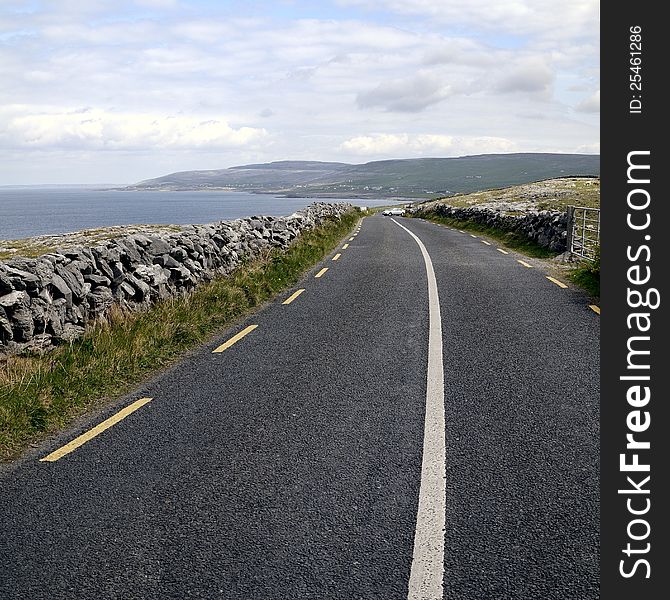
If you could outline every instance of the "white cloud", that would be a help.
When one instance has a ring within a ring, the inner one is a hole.
[[[581,101],[576,105],[575,110],[579,112],[590,113],[598,113],[600,110],[600,90],[595,92],[595,93]]]
[[[498,91],[505,93],[530,93],[549,94],[555,76],[554,73],[547,63],[541,57],[532,57],[522,60],[500,76],[495,86]]]
[[[356,103],[362,108],[381,108],[389,111],[408,112],[418,112],[445,99],[452,94],[451,86],[443,82],[438,78],[429,74],[420,74],[407,79],[398,79],[382,82],[372,90],[358,94]]]
[[[19,10],[22,4],[0,16],[0,80],[11,84],[0,87],[0,153],[20,161],[37,178],[67,153],[73,165],[80,165],[82,152],[99,173],[108,165],[129,165],[111,180],[156,175],[156,168],[212,168],[293,157],[345,161],[366,157],[440,155],[501,151],[573,151],[598,139],[598,126],[595,99],[587,97],[598,87],[598,35],[596,2],[589,0],[472,0],[467,3],[427,0],[347,0],[359,8],[349,12],[339,0],[323,0],[318,9],[302,9],[310,3],[296,2],[286,11],[265,11],[265,3],[208,2],[206,12],[180,0],[41,0],[32,11]],[[6,182],[19,177],[6,161],[0,161],[0,179]],[[75,114],[73,107],[91,107],[86,114]],[[80,175],[76,166],[73,175],[62,175],[71,182]],[[323,12],[329,18],[301,18]],[[364,7],[389,11],[381,15]]]
[[[339,4],[346,6],[358,6],[372,10],[385,10],[402,15],[413,15],[427,17],[443,24],[467,26],[480,30],[485,29],[524,35],[539,35],[543,37],[574,37],[578,35],[598,35],[599,0],[470,0],[464,2],[425,0],[339,0]]]
[[[388,134],[376,133],[376,134],[356,136],[347,140],[341,144],[342,149],[353,154],[363,156],[426,156],[437,155],[455,156],[469,154],[512,152],[517,149],[515,143],[508,139],[489,136],[474,137],[470,136],[454,136],[439,134]]]
[[[112,113],[97,109],[80,109],[66,112],[45,112],[14,117],[9,120],[2,135],[6,145],[28,148],[66,148],[112,150],[145,149],[185,149],[242,147],[256,143],[268,135],[264,129],[249,127],[232,128],[225,120],[214,118],[207,119],[174,115],[130,113]]]

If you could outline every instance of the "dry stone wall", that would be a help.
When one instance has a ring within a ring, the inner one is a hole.
[[[511,214],[506,210],[499,210],[494,207],[456,207],[445,204],[432,204],[428,210],[422,210],[421,205],[412,210],[415,216],[431,213],[435,215],[466,221],[470,221],[503,230],[517,232],[541,246],[553,251],[561,253],[566,251],[568,218],[567,213],[553,210],[535,211],[531,210],[525,211],[521,214]]]
[[[82,335],[88,322],[105,317],[114,304],[129,310],[142,310],[159,300],[186,294],[199,284],[219,275],[227,275],[244,261],[260,257],[263,252],[274,249],[284,249],[304,231],[314,228],[330,218],[339,218],[354,207],[344,203],[317,203],[287,217],[254,217],[202,225],[184,226],[177,231],[133,233],[89,247],[81,246],[70,247],[35,258],[16,258],[0,263],[0,353],[13,353],[28,349],[43,349],[76,339]]]

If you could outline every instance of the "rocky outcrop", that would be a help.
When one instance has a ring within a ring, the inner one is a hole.
[[[565,212],[549,210],[538,211],[534,210],[518,211],[518,215],[510,211],[508,207],[484,207],[480,206],[458,207],[440,203],[432,203],[429,208],[416,207],[410,210],[413,215],[419,217],[431,214],[465,221],[469,221],[506,231],[510,231],[521,234],[539,245],[559,253],[566,251],[568,218]]]
[[[304,231],[316,227],[330,218],[339,218],[354,207],[343,203],[335,204],[317,203],[287,217],[255,217],[202,225],[183,226],[176,231],[138,233],[136,227],[132,234],[114,238],[90,247],[65,244],[62,250],[45,254],[36,259],[16,258],[0,263],[0,353],[16,352],[28,349],[43,349],[81,337],[88,322],[105,318],[114,304],[128,310],[142,310],[159,300],[186,294],[199,284],[219,275],[227,275],[244,261],[252,260],[273,249],[284,249]]]

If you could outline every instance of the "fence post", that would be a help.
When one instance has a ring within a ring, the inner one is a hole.
[[[572,254],[572,248],[574,229],[574,218],[575,206],[567,206],[567,231],[566,250]]]

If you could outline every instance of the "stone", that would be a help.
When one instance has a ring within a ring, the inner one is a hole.
[[[35,298],[31,300],[30,309],[33,317],[33,321],[37,324],[42,323],[39,327],[36,324],[36,329],[43,331],[48,319],[48,314],[50,306],[50,303],[41,298]]]
[[[74,261],[68,264],[66,268],[76,275],[81,274],[82,276],[86,274],[90,274],[94,273],[95,269],[94,263],[92,259],[88,259],[85,261]]]
[[[347,210],[348,206],[318,203],[288,217],[260,217],[200,225],[182,226],[178,232],[157,235],[140,233],[124,227],[110,228],[120,233],[118,237],[91,247],[77,246],[87,243],[87,237],[76,233],[49,237],[48,243],[62,245],[62,250],[46,254],[37,259],[19,258],[0,264],[0,352],[14,352],[23,349],[38,349],[81,337],[87,322],[93,319],[105,319],[114,303],[131,310],[140,310],[153,301],[183,294],[201,282],[209,281],[216,275],[230,273],[240,262],[252,259],[269,248],[283,248],[304,231]],[[545,221],[532,222],[536,232],[546,231]]]
[[[86,299],[90,310],[94,317],[103,315],[113,303],[114,297],[111,291],[108,287],[98,287],[93,289]]]
[[[47,330],[53,335],[57,337],[63,332],[63,321],[65,317],[65,309],[64,305],[54,304],[50,308],[47,325]]]
[[[42,258],[36,262],[34,269],[35,274],[38,278],[40,287],[43,288],[49,284],[54,273],[54,265],[48,260]]]
[[[111,280],[107,277],[102,275],[90,274],[84,274],[84,281],[90,284],[94,287],[98,287],[102,286],[107,287],[111,285]]]
[[[72,292],[73,296],[82,297],[82,289],[84,281],[82,274],[77,272],[79,276],[77,277],[74,272],[66,267],[58,265],[54,268],[56,273],[65,282],[67,286]]]
[[[180,266],[179,262],[169,254],[164,254],[155,258],[154,259],[154,263],[159,265],[165,268],[176,268]]]
[[[101,275],[112,281],[114,277],[114,273],[110,265],[106,260],[101,257],[95,259],[95,264],[97,268],[97,272],[94,273],[97,275]]]
[[[5,262],[5,267],[9,267],[23,271],[29,272],[33,272],[35,267],[36,260],[22,257],[15,257],[10,260]]]
[[[113,285],[119,285],[125,278],[125,272],[122,263],[119,261],[115,261],[110,264],[111,271],[112,275],[111,279]]]
[[[150,244],[147,248],[148,253],[155,256],[159,255],[168,254],[170,253],[171,248],[169,244],[163,240],[158,238],[152,239]]]
[[[252,219],[248,221],[250,227],[255,230],[262,230],[264,227],[263,222],[259,219]]]
[[[132,239],[126,238],[127,239],[118,240],[117,245],[122,249],[121,254],[121,261],[128,267],[136,266],[142,261],[142,257],[137,247]]]
[[[55,298],[64,298],[68,307],[72,305],[72,290],[68,286],[64,279],[55,272],[50,283],[52,295]]]
[[[174,261],[182,261],[187,258],[188,254],[187,253],[183,248],[179,247],[174,247],[176,248],[171,249],[169,256],[170,256],[176,260]]]
[[[23,305],[20,305],[10,312],[11,324],[14,336],[14,340],[18,342],[28,342],[34,333],[34,326],[32,313],[28,307]]]
[[[169,272],[164,269],[159,265],[152,265],[151,267],[144,265],[140,265],[136,269],[134,274],[139,278],[150,283],[152,287],[155,287],[167,283],[169,278]]]
[[[152,240],[145,235],[141,234],[136,234],[130,237],[137,245],[143,248],[147,247],[151,244]]]
[[[86,253],[83,248],[78,248],[76,249],[65,249],[61,252],[65,257],[70,259],[72,261],[78,261],[87,262],[90,258]]]
[[[14,287],[14,289],[21,290],[26,290],[29,292],[38,292],[40,283],[40,281],[38,277],[32,273],[5,265],[5,271],[7,275]]]
[[[25,345],[24,350],[28,350],[32,352],[42,353],[50,349],[53,342],[51,334],[46,333],[40,333],[34,335]]]
[[[10,279],[6,273],[2,270],[2,265],[0,265],[0,295],[7,294],[15,289]]]
[[[74,341],[79,338],[83,335],[85,331],[84,327],[79,326],[68,323],[66,323],[63,328],[63,330],[59,337],[60,340],[64,342],[69,342]]]
[[[72,323],[84,325],[85,324],[87,313],[86,307],[74,305],[66,311],[67,322]]]
[[[0,305],[0,344],[6,344],[14,339],[13,332],[10,320],[4,308]]]
[[[22,290],[18,290],[9,293],[0,297],[0,307],[6,308],[12,308],[16,307],[24,302],[28,297],[27,293]]]
[[[137,292],[133,295],[140,300],[144,300],[145,298],[149,297],[151,290],[150,286],[145,282],[130,274],[126,274],[126,282],[130,284]]]

